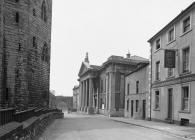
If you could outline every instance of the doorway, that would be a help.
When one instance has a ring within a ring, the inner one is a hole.
[[[142,118],[145,119],[146,117],[146,100],[143,100],[143,114]]]
[[[131,117],[133,117],[133,112],[134,112],[133,108],[135,108],[133,106],[134,102],[135,101],[131,100]]]
[[[168,114],[167,118],[170,120],[172,120],[172,115],[173,111],[172,113],[173,109],[173,89],[171,88],[169,89],[168,90]]]

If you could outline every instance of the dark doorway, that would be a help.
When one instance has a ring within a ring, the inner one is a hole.
[[[147,118],[146,117],[146,100],[143,100],[143,119]]]
[[[169,89],[168,90],[168,119],[171,120],[172,120],[172,111],[173,111],[172,107],[173,107],[172,103],[173,99],[172,101],[173,91],[173,89],[171,88]]]
[[[131,100],[131,117],[133,117],[133,112],[134,112],[133,108],[135,108],[133,106],[134,102],[135,101]]]

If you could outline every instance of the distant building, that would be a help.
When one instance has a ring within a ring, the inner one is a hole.
[[[125,117],[129,117],[139,119],[146,119],[150,117],[150,106],[149,101],[150,103],[149,96],[149,61],[147,62],[138,64],[138,67],[133,71],[125,75]]]
[[[30,107],[48,107],[49,103],[49,89],[50,61],[51,39],[52,6],[52,0],[1,0],[0,3],[0,69],[0,108],[4,108],[13,107],[18,110],[22,110],[26,109]]]
[[[49,108],[54,109],[58,108],[57,107],[58,102],[55,95],[51,92],[50,91],[49,98]]]
[[[80,90],[79,86],[74,86],[73,91],[73,109],[79,110],[79,98]]]
[[[152,113],[152,119],[157,120],[165,121],[175,123],[180,123],[184,125],[195,124],[195,69],[195,56],[194,58],[195,50],[195,41],[194,37],[195,31],[195,2],[188,7],[184,10],[176,17],[162,29],[152,37],[149,41],[151,48],[151,64],[152,69],[151,73],[152,81]],[[169,52],[168,57],[164,57],[166,50],[170,51]],[[164,60],[168,59],[168,61]]]
[[[110,116],[124,116],[124,112],[125,90],[125,74],[126,74],[135,69],[140,62],[144,62],[148,60],[147,59],[136,56],[132,56],[128,53],[126,58],[119,56],[110,56],[107,61],[102,64],[102,66],[98,66],[92,65],[89,64],[88,53],[86,56],[85,60],[82,64],[79,72],[80,92],[81,90],[80,97],[80,110],[89,113],[98,113]]]

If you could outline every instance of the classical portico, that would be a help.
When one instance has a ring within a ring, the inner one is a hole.
[[[94,67],[89,64],[88,55],[87,53],[85,59],[82,63],[79,73],[80,90],[80,111],[87,112],[89,114],[95,113],[94,112],[94,101],[93,96],[94,98],[94,80],[96,72],[95,73],[96,69]]]

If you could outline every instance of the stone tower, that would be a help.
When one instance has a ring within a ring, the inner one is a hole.
[[[14,107],[18,110],[22,110],[26,109],[30,107],[44,107],[48,106],[49,100],[49,86],[50,64],[51,37],[52,0],[1,0],[0,3],[0,102],[1,108]]]

